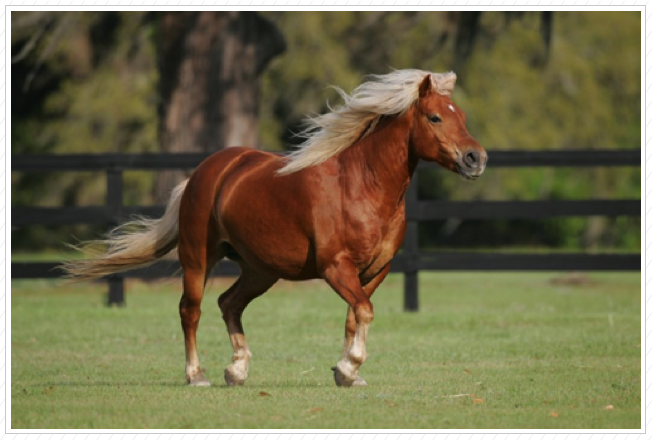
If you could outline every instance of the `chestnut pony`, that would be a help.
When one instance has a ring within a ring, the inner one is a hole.
[[[242,385],[247,378],[250,353],[240,318],[247,305],[281,279],[291,280],[324,279],[348,305],[342,358],[333,369],[337,386],[367,385],[358,373],[366,357],[366,335],[374,314],[370,297],[388,273],[390,262],[401,246],[406,228],[404,195],[420,159],[432,161],[469,179],[477,179],[485,169],[487,154],[465,129],[465,113],[450,100],[456,78],[454,72],[439,74],[417,70],[400,70],[384,75],[372,76],[349,95],[337,88],[345,104],[307,122],[306,139],[297,151],[287,157],[243,147],[228,148],[211,155],[196,168],[189,179],[175,188],[162,219],[137,219],[115,229],[105,239],[86,244],[87,251],[101,245],[104,250],[80,261],[67,262],[63,267],[73,279],[91,279],[150,264],[176,248],[183,271],[183,293],[179,307],[185,342],[187,383],[196,386],[210,385],[199,366],[196,335],[207,276],[216,263],[227,256],[241,267],[241,277],[217,299],[233,348],[232,360],[223,374],[228,385]]]

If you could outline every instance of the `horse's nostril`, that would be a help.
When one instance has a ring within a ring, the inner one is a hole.
[[[478,153],[474,151],[470,151],[465,154],[464,159],[465,164],[471,167],[475,167],[478,165],[479,159],[479,155]]]

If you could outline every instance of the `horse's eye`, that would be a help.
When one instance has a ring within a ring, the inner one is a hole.
[[[439,115],[432,115],[428,117],[429,121],[433,123],[438,123],[442,122],[441,117],[440,119]]]

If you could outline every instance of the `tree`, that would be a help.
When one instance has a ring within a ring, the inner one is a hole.
[[[202,115],[203,134],[186,138],[185,145],[194,151],[214,150],[241,143],[279,151],[301,141],[295,134],[306,116],[328,111],[326,101],[338,106],[341,98],[325,85],[334,84],[349,92],[369,73],[386,73],[392,68],[417,68],[435,71],[455,70],[459,76],[454,99],[466,111],[469,131],[488,149],[544,149],[632,148],[641,144],[640,12],[484,12],[479,16],[472,12],[416,12],[353,11],[339,12],[292,12],[270,11],[254,14],[223,13],[200,17],[201,13],[169,13],[176,25],[162,23],[167,14],[140,12],[38,12],[16,11],[11,14],[12,92],[12,154],[128,153],[161,152],[159,138],[171,135],[160,115],[184,128],[197,120],[178,117],[193,108]],[[454,174],[422,172],[419,179],[423,196],[460,200],[505,199],[509,200],[605,198],[634,198],[640,196],[640,169],[613,167],[602,169],[489,169],[480,184],[460,185]],[[486,246],[505,245],[512,242],[580,247],[593,245],[640,247],[640,219],[607,219],[604,225],[587,226],[590,220],[575,218],[530,225],[512,222],[496,224],[464,222],[447,242],[435,236],[436,244]],[[105,179],[103,173],[12,173],[12,206],[98,205],[104,201]],[[66,229],[36,228],[13,231],[14,245],[32,250],[67,242],[71,233],[80,238],[91,238],[101,231],[83,225]],[[199,67],[189,61],[190,36],[210,35],[212,45],[196,58],[211,77],[200,88],[197,75],[186,81],[202,90],[182,101],[180,79]],[[125,172],[125,204],[152,205],[156,183],[150,171]],[[260,75],[235,72],[232,83],[219,77],[221,69],[253,66]],[[231,130],[243,139],[223,139],[236,123],[258,121],[258,129]],[[289,49],[282,59],[265,65],[284,41]],[[223,61],[228,50],[240,54]],[[202,35],[194,28],[205,22]],[[232,123],[222,117],[237,118]]]
[[[161,100],[159,106],[161,150],[165,152],[209,152],[236,145],[245,145],[254,147],[258,145],[257,126],[258,104],[260,92],[259,77],[269,61],[285,50],[285,42],[281,33],[273,23],[254,12],[165,12],[158,16],[158,52],[160,79],[159,85]],[[156,187],[157,200],[166,201],[172,187],[184,177],[182,172],[162,172]]]

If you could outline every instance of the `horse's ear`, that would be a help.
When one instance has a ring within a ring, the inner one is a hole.
[[[419,87],[419,98],[423,98],[427,96],[432,93],[434,89],[431,76],[430,74],[429,74],[424,77]]]

